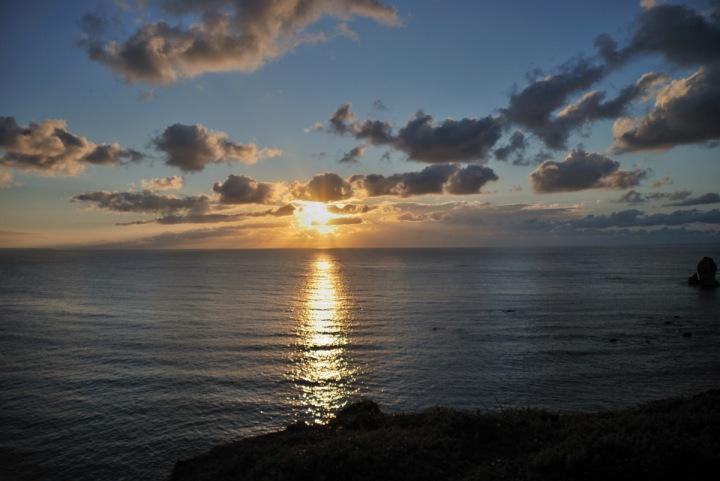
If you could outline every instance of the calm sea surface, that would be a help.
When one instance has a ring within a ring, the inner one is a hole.
[[[411,410],[439,404],[463,408],[537,406],[563,410],[592,410],[630,405],[647,400],[720,387],[720,293],[689,288],[685,281],[702,255],[720,258],[720,246],[411,250],[317,250],[192,252],[0,251],[0,479],[126,480],[161,479],[168,475],[176,459],[201,453],[216,444],[277,428],[298,419],[321,422],[351,399],[370,396],[388,411]]]

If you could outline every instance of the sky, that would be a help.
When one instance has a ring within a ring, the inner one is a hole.
[[[368,247],[550,245],[691,242],[717,242],[720,235],[720,2],[707,0],[686,2],[621,1],[301,0],[94,0],[66,2],[32,0],[0,3],[0,169],[0,247],[181,248]]]

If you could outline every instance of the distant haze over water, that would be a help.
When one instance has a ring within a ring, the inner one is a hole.
[[[278,428],[298,419],[324,423],[334,410],[359,397],[371,397],[387,411],[412,410],[436,405],[488,409],[516,406],[534,406],[562,410],[593,410],[632,405],[645,400],[693,393],[720,386],[720,293],[690,288],[685,283],[701,256],[720,258],[720,246],[475,249],[402,249],[234,251],[0,251],[0,471],[25,473],[20,479],[114,480],[163,479],[177,459],[196,455],[219,443]]]

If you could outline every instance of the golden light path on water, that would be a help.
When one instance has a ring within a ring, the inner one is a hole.
[[[325,253],[317,253],[311,261],[301,304],[298,314],[298,347],[292,375],[293,381],[299,392],[299,402],[305,420],[318,423],[325,423],[337,409],[343,406],[354,391],[353,384],[356,374],[356,369],[349,361],[347,352],[350,317],[350,307],[346,288],[337,261],[331,256]]]

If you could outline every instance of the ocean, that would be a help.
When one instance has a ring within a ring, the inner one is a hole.
[[[385,411],[408,411],[439,405],[468,409],[496,409],[531,406],[562,410],[600,410],[720,387],[720,293],[688,287],[686,281],[701,256],[720,258],[720,245],[527,248],[180,251],[107,251],[1,250],[0,259],[0,478],[14,480],[137,480],[166,478],[177,459],[197,455],[217,444],[276,429],[298,420],[322,424],[347,402],[364,397],[377,401]]]

